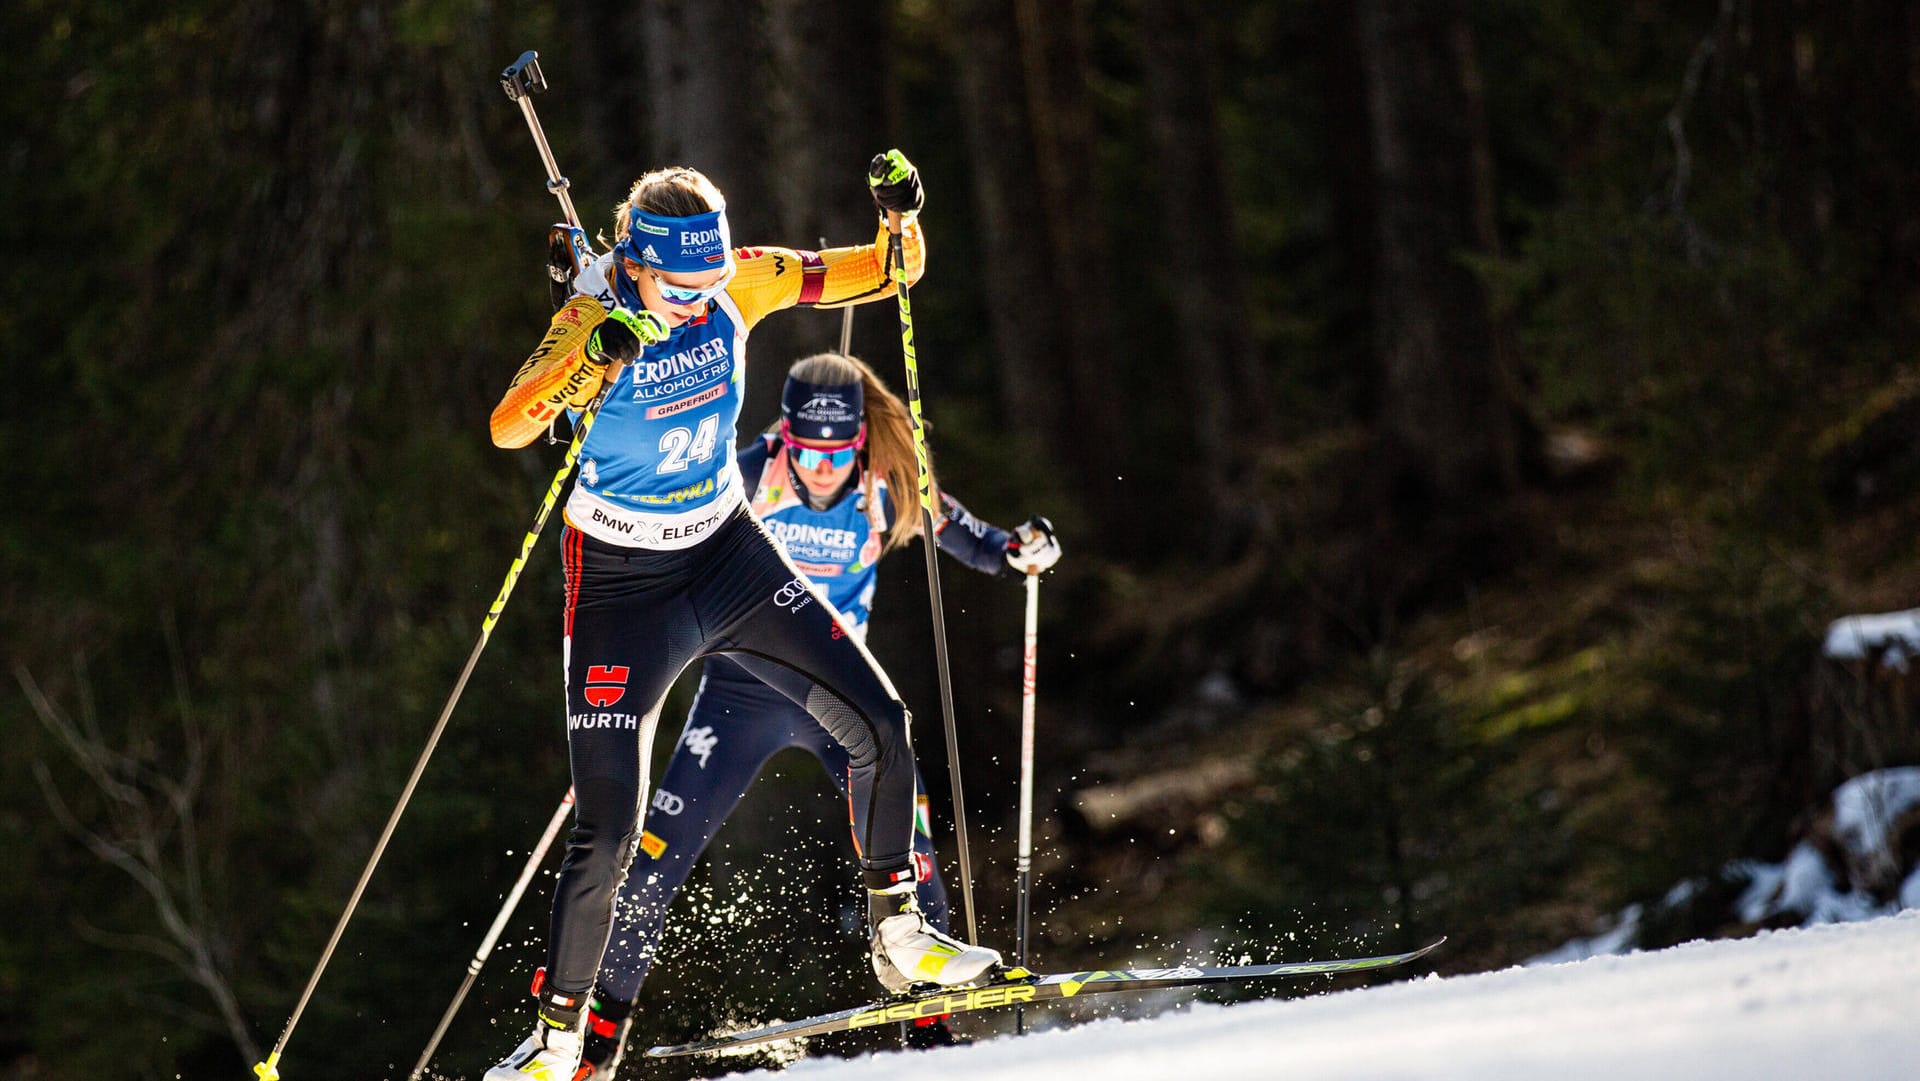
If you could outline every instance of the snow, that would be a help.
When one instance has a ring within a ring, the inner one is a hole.
[[[1284,1078],[1288,1081],[1543,1081],[1902,1081],[1920,1074],[1920,1029],[1911,1012],[1920,995],[1920,911],[1875,920],[1772,932],[1743,940],[1691,943],[1671,949],[1448,978],[1433,976],[1368,989],[1231,1006],[1200,1005],[1144,1021],[1105,1021],[928,1052],[800,1061],[781,1076],[792,1081],[898,1081],[903,1076],[961,1081],[1030,1077],[1098,1078],[1102,1081],[1215,1081]],[[1029,1012],[1029,1022],[1049,1023],[1045,1006]]]
[[[1903,672],[1907,670],[1909,658],[1920,654],[1920,608],[1892,613],[1848,616],[1834,621],[1829,626],[1823,650],[1826,656],[1840,660],[1865,660],[1884,649],[1881,662],[1886,667]]]
[[[1920,866],[1906,874],[1903,882],[1893,832],[1895,824],[1920,810],[1920,768],[1906,767],[1876,771],[1850,779],[1833,793],[1831,837],[1845,853],[1848,877],[1843,883],[1817,847],[1805,840],[1796,845],[1782,865],[1745,864],[1751,882],[1737,906],[1741,918],[1750,922],[1768,921],[1783,913],[1800,914],[1803,925],[1866,919],[1920,906]],[[1885,902],[1874,896],[1874,889],[1892,887],[1897,881],[1898,887]]]
[[[1824,859],[1813,846],[1803,842],[1794,848],[1784,863],[1779,865],[1753,864],[1755,876],[1736,907],[1742,919],[1752,923],[1761,922],[1781,913],[1800,913],[1804,925],[1857,921],[1883,914],[1872,898],[1859,891],[1842,890]]]
[[[1528,960],[1529,965],[1566,963],[1600,956],[1626,953],[1638,946],[1640,933],[1646,914],[1646,906],[1636,903],[1628,906],[1619,913],[1610,929],[1590,938],[1572,940],[1553,950]],[[1696,880],[1688,880],[1673,886],[1658,904],[1660,909],[1673,909],[1690,902],[1700,891],[1701,884]]]
[[[1873,919],[1920,907],[1920,865],[1903,866],[1908,856],[1896,831],[1908,829],[1920,812],[1920,767],[1900,767],[1855,776],[1833,792],[1818,832],[1820,844],[1811,839],[1799,841],[1781,864],[1739,859],[1719,871],[1721,881],[1746,883],[1729,916],[1749,924],[1812,926]],[[1669,917],[1693,900],[1704,880],[1688,880],[1674,887],[1658,903],[1629,905],[1603,923],[1594,936],[1573,940],[1530,960],[1529,964],[1558,963],[1627,952],[1637,947],[1650,910]]]
[[[1892,859],[1890,829],[1895,821],[1920,803],[1920,766],[1880,770],[1855,777],[1836,790],[1833,796],[1835,835],[1852,857],[1863,862]]]

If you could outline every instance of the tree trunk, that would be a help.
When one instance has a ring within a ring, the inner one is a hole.
[[[1039,197],[1045,214],[1037,238],[1049,248],[1050,270],[1044,293],[1018,302],[1047,304],[1064,338],[1052,364],[1064,363],[1071,445],[1066,450],[1079,462],[1079,483],[1090,510],[1108,525],[1117,526],[1130,519],[1135,490],[1112,463],[1125,460],[1129,451],[1121,384],[1114,376],[1118,360],[1112,306],[1116,293],[1097,180],[1100,171],[1095,116],[1086,89],[1091,77],[1085,0],[1048,3],[1037,0],[1013,0],[1031,131],[1034,138]]]
[[[1920,10],[1901,0],[1853,0],[1838,4],[1755,4],[1739,13],[1745,22],[1721,44],[1753,77],[1725,80],[1723,112],[1746,119],[1764,156],[1772,215],[1815,273],[1852,273],[1839,264],[1850,258],[1867,260],[1861,319],[1875,324],[1893,319],[1912,329],[1920,314],[1920,247],[1920,174],[1911,166],[1920,149]]]
[[[1206,21],[1194,0],[1141,0],[1140,28],[1146,79],[1144,99],[1158,183],[1154,203],[1163,228],[1162,247],[1152,267],[1178,329],[1179,361],[1187,376],[1180,383],[1190,393],[1192,441],[1208,502],[1201,538],[1216,558],[1225,558],[1254,531],[1256,504],[1247,498],[1253,454],[1270,409],[1266,382],[1249,325],[1245,277],[1225,174]]]
[[[1126,528],[1136,490],[1123,465],[1128,448],[1123,393],[1113,321],[1114,284],[1099,191],[1095,117],[1085,89],[1090,76],[1084,3],[1044,4],[1034,0],[966,0],[956,6],[955,58],[961,74],[961,111],[972,158],[987,298],[1004,405],[1013,426],[1036,437],[1052,468],[1065,476],[1091,520],[1117,537],[1139,538],[1139,530]]]
[[[1518,480],[1518,390],[1505,343],[1490,313],[1486,292],[1467,264],[1467,257],[1497,252],[1492,179],[1482,92],[1470,28],[1459,0],[1364,0],[1354,7],[1368,119],[1375,216],[1372,296],[1379,375],[1378,420],[1397,509],[1417,520],[1432,515],[1460,522],[1514,491]]]
[[[706,174],[724,194],[734,244],[814,247],[818,234],[790,235],[782,232],[781,189],[808,181],[774,171],[769,152],[776,134],[783,149],[805,138],[797,132],[777,130],[763,102],[780,96],[779,81],[770,74],[775,54],[769,39],[769,12],[756,0],[723,0],[707,3],[667,0],[642,6],[640,15],[646,44],[646,117],[650,154],[645,169],[686,164]],[[801,350],[798,317],[783,313],[763,322],[754,331],[747,357],[757,362],[749,371],[742,423],[750,428],[777,406],[780,375]],[[791,123],[795,110],[787,109],[784,119]]]
[[[767,25],[770,83],[767,165],[780,242],[800,247],[837,246],[872,241],[878,217],[866,188],[865,169],[873,155],[897,144],[912,158],[919,152],[908,136],[896,134],[888,110],[887,20],[883,5],[874,0],[823,5],[802,0],[769,0]],[[856,329],[850,350],[873,364],[892,384],[900,385],[900,340],[896,304],[885,302],[855,308]],[[783,319],[783,332],[798,356],[839,347],[841,311]]]
[[[1027,109],[1011,0],[962,0],[952,6],[954,57],[960,76],[958,91],[963,124],[973,166],[973,195],[984,271],[978,277],[985,292],[1001,406],[1013,430],[1032,437],[1055,462],[1070,462],[1069,441],[1060,437],[1065,430],[1069,395],[1050,341],[1048,306],[1033,300],[1047,295],[1051,271],[1046,245],[1031,240],[1044,232],[1045,215],[1034,182],[1037,171],[1026,121]]]
[[[777,221],[764,166],[766,134],[757,105],[769,90],[764,83],[766,52],[760,5],[749,0],[662,0],[641,7],[646,54],[646,125],[650,168],[684,164],[701,170],[726,194],[735,243],[769,241]]]

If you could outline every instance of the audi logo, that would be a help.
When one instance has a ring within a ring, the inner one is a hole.
[[[811,599],[812,595],[804,579],[797,578],[782,586],[773,596],[774,603],[795,612]]]

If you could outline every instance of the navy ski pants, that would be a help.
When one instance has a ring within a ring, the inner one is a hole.
[[[700,689],[664,774],[653,793],[637,856],[620,896],[613,929],[598,980],[597,995],[623,1003],[636,998],[657,950],[668,908],[709,842],[730,816],[768,760],[788,747],[806,750],[820,762],[843,800],[847,800],[850,759],[845,749],[808,713],[730,660],[719,656],[706,661]],[[920,906],[935,926],[946,929],[949,901],[936,871],[932,839],[926,828],[926,801],[915,776],[919,793],[914,846]],[[858,805],[848,802],[854,838],[865,833]]]
[[[586,994],[591,989],[608,941],[615,901],[644,826],[649,751],[662,697],[684,667],[700,656],[726,652],[755,677],[807,711],[849,754],[849,787],[859,823],[860,864],[870,880],[882,881],[911,867],[915,781],[907,711],[876,664],[790,564],[758,521],[741,507],[695,547],[672,551],[630,549],[601,543],[569,527],[562,536],[566,592],[564,653],[569,754],[576,804],[575,819],[555,888],[547,952],[547,983],[561,994]]]

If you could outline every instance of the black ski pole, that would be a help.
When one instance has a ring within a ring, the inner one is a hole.
[[[958,743],[936,550],[935,510],[930,467],[924,427],[900,214],[890,210],[887,215],[891,271],[896,285],[912,431],[918,474],[918,482],[937,667],[949,763],[962,896],[970,944],[978,944]],[[876,186],[906,179],[908,165],[897,149],[875,160],[870,171],[870,182]]]

